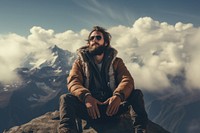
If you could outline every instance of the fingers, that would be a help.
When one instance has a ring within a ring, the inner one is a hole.
[[[95,107],[88,108],[88,113],[91,118],[94,119],[100,118],[100,113],[98,107],[97,106]]]
[[[118,112],[119,106],[117,105],[109,105],[107,109],[106,113],[108,116],[112,116],[116,114]]]
[[[88,96],[86,100],[86,105],[88,112],[89,116],[93,119],[94,119],[100,118],[100,110],[99,112],[98,104],[102,105],[103,104],[108,104],[108,106],[106,110],[106,114],[109,116],[111,116],[115,115],[118,111],[120,105],[121,99],[119,97],[115,96],[113,96],[108,99],[104,102],[102,103],[96,99],[92,97],[90,97]]]
[[[93,113],[92,108],[88,108],[87,110],[90,117],[93,119]]]
[[[109,104],[110,99],[108,99],[104,102],[102,103],[104,104]]]
[[[95,119],[100,118],[100,114],[97,104],[95,104],[95,113],[94,111],[95,115]]]
[[[97,104],[102,105],[103,103],[97,100],[96,99]]]
[[[118,111],[120,104],[121,101],[118,97],[114,96],[108,99],[108,106],[106,112],[107,115],[110,116],[115,115]]]
[[[86,104],[86,105],[89,116],[93,119],[101,118],[100,117],[100,113],[97,105],[98,103],[101,104],[103,104],[97,100],[93,100],[95,99],[91,100],[92,101]]]

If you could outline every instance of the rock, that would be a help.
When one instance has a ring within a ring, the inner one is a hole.
[[[6,130],[2,133],[57,133],[57,128],[59,124],[59,111],[54,111],[56,112],[49,112],[41,116],[36,118],[25,124],[18,126],[13,127],[10,129],[6,131]],[[83,133],[133,133],[133,128],[132,121],[130,118],[130,117],[124,115],[123,117],[119,118],[120,120],[119,122],[117,121],[104,124],[104,125],[96,124],[90,125],[92,126],[87,125],[86,121],[82,121]],[[170,133],[158,125],[150,121],[149,120],[148,128],[147,126],[148,133]]]
[[[56,112],[49,112],[41,116],[36,118],[25,124],[18,126],[13,127],[7,131],[4,131],[4,133],[57,133],[57,127],[59,123],[59,111],[54,111]]]

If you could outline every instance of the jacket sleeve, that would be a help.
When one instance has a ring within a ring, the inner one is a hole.
[[[133,90],[134,88],[134,80],[131,75],[127,68],[126,67],[122,59],[120,58],[116,58],[114,62],[114,70],[115,70],[117,86],[113,93],[115,94],[116,93],[123,93],[125,97],[125,99],[127,99]]]
[[[86,88],[84,86],[84,77],[83,73],[82,64],[80,60],[78,58],[74,63],[71,70],[69,75],[67,79],[67,87],[70,93],[75,96],[79,98],[80,101],[84,101],[84,98],[86,93],[90,93],[90,91]]]

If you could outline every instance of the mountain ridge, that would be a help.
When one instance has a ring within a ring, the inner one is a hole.
[[[34,133],[43,132],[54,133],[58,133],[58,130],[57,130],[59,123],[59,111],[55,110],[57,111],[51,112],[49,112],[41,116],[36,118],[25,124],[18,126],[16,126],[8,130],[4,130],[4,132],[2,133],[30,133],[30,132]],[[107,122],[107,123],[103,125],[97,124],[88,125],[88,124],[86,121],[82,120],[81,122],[83,130],[83,133],[95,133],[99,132],[104,133],[126,133],[133,132],[133,127],[132,120],[130,116],[123,116],[117,121]],[[149,123],[147,127],[148,133],[169,133],[168,131],[156,124],[151,121],[149,121]]]
[[[76,56],[72,53],[66,50],[61,49],[56,45],[49,48],[49,50],[53,56],[49,62],[44,62],[36,67],[33,65],[34,60],[27,58],[27,60],[23,67],[14,70],[20,77],[22,81],[9,84],[0,84],[0,131],[1,133],[4,129],[8,129],[14,126],[23,124],[28,122],[33,119],[42,115],[47,112],[49,112],[57,110],[59,105],[59,98],[63,93],[67,93],[66,83],[66,79],[71,68],[72,63]],[[176,133],[183,133],[181,132],[191,133],[200,131],[200,128],[197,126],[200,122],[200,117],[197,112],[200,112],[200,95],[200,91],[196,90],[190,91],[186,91],[187,89],[182,88],[176,92],[172,92],[173,88],[168,88],[168,90],[162,92],[151,92],[145,91],[149,89],[142,89],[144,95],[145,101],[148,114],[150,119],[155,123],[157,123],[169,131]],[[172,79],[175,84],[181,84],[184,79],[177,76],[176,79]]]

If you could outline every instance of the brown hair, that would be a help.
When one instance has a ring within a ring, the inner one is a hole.
[[[110,33],[106,31],[107,30],[102,27],[98,26],[94,26],[92,31],[89,33],[88,38],[86,41],[89,43],[89,39],[91,34],[95,31],[101,32],[103,35],[103,37],[106,44],[107,42],[107,46],[111,46],[110,45],[111,36]]]

